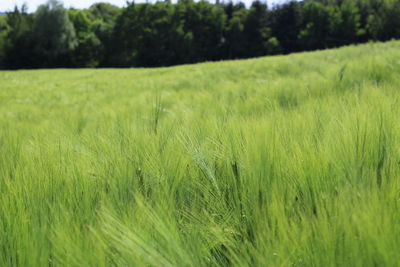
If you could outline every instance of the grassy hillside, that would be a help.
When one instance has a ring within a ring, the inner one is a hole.
[[[0,72],[0,266],[396,266],[400,261],[400,123],[400,41],[383,44],[371,44],[313,53],[158,69],[105,70],[55,70]]]

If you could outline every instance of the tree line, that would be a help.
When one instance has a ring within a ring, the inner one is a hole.
[[[0,16],[0,69],[72,67],[150,67],[163,66],[229,59],[238,59],[330,48],[369,41],[385,41],[391,39],[400,38],[400,0],[316,0],[290,1],[269,7],[264,2],[256,0],[247,8],[244,3],[222,2],[218,1],[214,4],[206,1],[180,0],[176,3],[172,3],[168,0],[154,3],[128,3],[124,9],[105,3],[98,3],[85,10],[67,9],[57,0],[50,0],[33,13],[29,13],[26,6],[16,7],[12,11]]]

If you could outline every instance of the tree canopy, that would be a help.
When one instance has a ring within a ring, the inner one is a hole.
[[[242,3],[216,1],[215,5],[206,1],[183,0],[173,3],[169,0],[152,3],[140,3],[129,2],[124,9],[105,3],[98,3],[85,10],[65,9],[59,0],[49,0],[46,4],[41,6],[32,14],[27,12],[26,6],[18,7],[4,15],[0,16],[0,68],[6,69],[54,67],[151,67],[230,59],[236,59],[329,48],[370,41],[384,41],[400,37],[400,0],[319,0],[289,1],[270,7],[263,1],[256,0],[248,8]]]

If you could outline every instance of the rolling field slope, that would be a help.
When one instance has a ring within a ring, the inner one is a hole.
[[[370,44],[325,51],[255,59],[155,69],[53,70],[0,72],[0,266],[397,266],[400,261],[400,98],[400,41],[382,44]]]

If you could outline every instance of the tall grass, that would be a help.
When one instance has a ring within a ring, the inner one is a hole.
[[[400,42],[391,42],[384,44],[371,44],[326,51],[241,61],[214,63],[150,70],[56,70],[0,72],[0,266],[396,266],[400,261],[400,142],[400,75]]]

